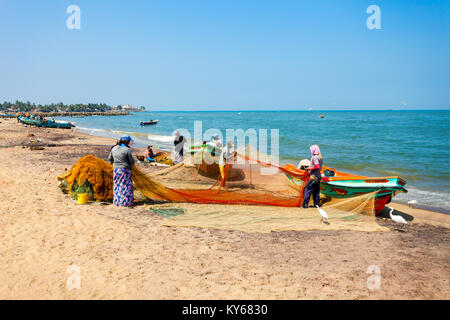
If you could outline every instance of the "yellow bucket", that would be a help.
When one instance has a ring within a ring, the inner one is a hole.
[[[77,203],[80,204],[84,204],[88,202],[88,194],[84,193],[82,194],[78,194]]]

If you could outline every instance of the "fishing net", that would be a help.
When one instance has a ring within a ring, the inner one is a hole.
[[[188,202],[208,204],[247,204],[292,207],[297,207],[303,202],[303,186],[308,177],[303,171],[291,170],[279,166],[266,155],[259,152],[254,148],[247,147],[237,151],[236,157],[233,162],[224,166],[223,171],[225,176],[221,177],[217,157],[211,157],[209,153],[198,153],[188,160],[173,167],[151,174],[147,174],[138,167],[133,168],[133,179],[136,189],[150,199],[161,200],[167,200],[173,202]],[[299,186],[292,187],[287,176],[295,177],[299,182]]]
[[[65,174],[58,176],[58,180],[60,180],[64,189],[74,198],[79,193],[89,193],[89,200],[108,201],[112,201],[113,197],[113,171],[112,166],[103,160],[92,155],[88,155],[83,157],[68,171]]]
[[[151,205],[153,210],[182,209],[184,214],[175,216],[166,216],[161,225],[175,227],[191,227],[210,228],[228,230],[236,230],[251,233],[264,233],[284,231],[329,230],[351,230],[369,232],[389,230],[377,224],[373,211],[375,194],[366,194],[357,197],[346,199],[333,199],[325,203],[322,208],[328,214],[328,224],[321,222],[321,216],[316,208],[303,208],[258,206],[230,205],[196,205],[188,203]]]
[[[302,202],[303,186],[308,177],[304,172],[284,168],[279,166],[267,156],[248,146],[238,151],[234,160],[223,167],[223,176],[221,176],[216,156],[211,162],[193,157],[187,161],[152,175],[144,172],[140,167],[134,166],[132,172],[134,187],[148,199],[161,201],[223,204],[247,204],[298,207]],[[81,186],[87,181],[91,184],[96,199],[103,201],[112,199],[113,180],[112,175],[112,166],[106,162],[91,155],[82,158],[66,173],[58,178],[66,181],[69,186],[69,193],[76,193],[74,187]],[[286,174],[300,181],[300,185],[296,188],[291,186]]]
[[[268,232],[278,230],[304,230],[317,227],[320,216],[316,208],[304,209],[299,208],[303,201],[303,189],[309,177],[307,173],[292,166],[280,166],[268,156],[249,146],[237,150],[234,159],[223,167],[223,176],[217,163],[217,157],[206,153],[198,152],[183,162],[171,167],[154,172],[146,172],[146,166],[133,166],[132,177],[135,190],[146,198],[155,202],[165,202],[176,203],[178,209],[183,210],[184,214],[176,214],[182,211],[174,210],[175,214],[169,213],[171,207],[153,207],[162,211],[160,215],[169,218],[171,225],[236,229],[251,232]],[[78,192],[78,188],[88,183],[92,186],[93,198],[100,201],[111,201],[113,196],[113,188],[112,165],[91,155],[82,158],[67,172],[58,178],[67,183],[69,192],[72,196]],[[332,228],[336,228],[341,223],[348,225],[359,224],[363,221],[374,221],[374,194],[368,194],[347,199],[332,199],[322,198],[321,202],[334,222]],[[191,204],[203,204],[208,206],[200,206]]]
[[[158,208],[150,208],[150,210],[154,212],[160,216],[166,218],[172,218],[179,215],[184,214],[184,209],[178,208],[162,208],[164,209]]]

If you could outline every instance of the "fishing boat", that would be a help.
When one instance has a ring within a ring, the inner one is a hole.
[[[213,155],[213,156],[220,153],[221,151],[221,149],[208,144],[205,144],[201,145],[191,146],[189,151],[192,155],[193,154],[200,152],[207,152]]]
[[[215,175],[219,174],[220,170],[218,165],[220,154],[220,149],[217,149],[213,146],[209,145],[201,145],[197,146],[191,146],[189,151],[193,157],[194,163],[198,170],[208,175]]]
[[[0,113],[0,118],[16,118],[16,115],[3,113]]]
[[[48,120],[32,119],[24,117],[22,117],[18,119],[21,123],[29,125],[34,125],[40,127],[52,128],[69,129],[76,126],[69,122],[61,121],[56,122]]]
[[[32,125],[39,126],[40,121],[38,120],[28,118],[24,117],[20,117],[19,119],[20,123],[22,123],[28,125]]]
[[[148,121],[141,121],[140,124],[141,126],[150,125],[154,125],[158,123],[158,120],[152,120]]]
[[[43,121],[41,127],[52,128],[69,129],[73,127],[75,127],[75,125],[69,122],[62,121],[52,122],[54,121],[45,120]]]
[[[405,187],[406,181],[398,176],[380,177],[370,177],[355,175],[338,171],[329,167],[322,167],[322,179],[320,185],[320,192],[324,195],[333,198],[349,198],[375,192],[375,202],[374,206],[375,214],[378,215],[381,211],[392,199],[398,192],[407,192]],[[296,177],[286,174],[292,186],[298,188],[302,186],[303,182],[301,178]],[[287,164],[285,167],[290,170],[296,170],[300,172],[305,172],[297,169],[293,165]]]

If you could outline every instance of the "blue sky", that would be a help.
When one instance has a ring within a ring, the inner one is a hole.
[[[250,110],[363,109],[450,109],[450,1],[253,1],[249,0],[157,1],[45,1],[0,0],[0,101],[27,100],[38,103],[62,102],[67,103],[92,102],[143,105],[153,110],[232,110],[237,109]],[[369,30],[366,26],[366,8],[373,3],[381,8],[381,30]],[[73,3],[81,8],[81,30],[68,30],[66,8]]]

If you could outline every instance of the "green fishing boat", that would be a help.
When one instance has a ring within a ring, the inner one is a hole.
[[[405,187],[406,181],[398,176],[382,177],[372,177],[360,176],[342,172],[340,172],[332,168],[324,167],[322,169],[322,179],[320,185],[320,193],[328,197],[335,198],[349,198],[371,193],[375,193],[375,214],[378,215],[385,205],[389,203],[396,194],[400,192],[407,192]],[[286,174],[292,186],[298,188],[303,185],[303,179]],[[292,170],[293,165],[285,165]]]

